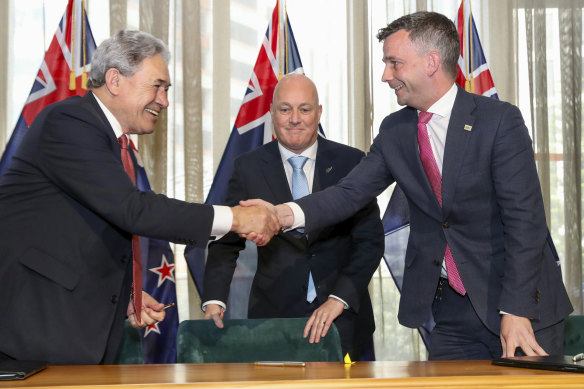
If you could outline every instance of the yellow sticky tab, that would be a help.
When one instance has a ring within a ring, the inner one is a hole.
[[[473,130],[472,129],[472,126],[467,124],[464,126],[464,130],[469,131]]]
[[[352,362],[348,353],[347,353],[344,358],[344,363],[347,364],[353,364],[356,362]]]

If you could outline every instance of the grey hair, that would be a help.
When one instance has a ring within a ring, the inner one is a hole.
[[[87,83],[88,88],[97,88],[105,85],[105,76],[108,69],[113,68],[117,69],[124,77],[130,77],[138,71],[143,60],[150,57],[160,54],[167,64],[170,58],[170,53],[164,42],[148,33],[140,31],[124,30],[120,30],[114,36],[109,38],[99,45],[93,55],[91,63],[91,69]]]
[[[419,54],[423,55],[431,51],[437,51],[440,56],[442,64],[446,73],[455,79],[457,72],[457,64],[460,53],[460,39],[456,27],[452,21],[444,15],[434,12],[422,11],[403,16],[397,19],[378,31],[377,38],[380,42],[385,40],[389,36],[401,30],[408,30],[410,40],[414,45]]]

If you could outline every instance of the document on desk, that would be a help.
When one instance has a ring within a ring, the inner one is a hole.
[[[559,356],[524,356],[493,359],[492,364],[496,365],[505,366],[536,369],[553,370],[584,373],[584,361],[574,361],[574,357],[561,355]]]
[[[258,361],[254,363],[257,366],[271,366],[290,367],[305,367],[305,362],[295,361]]]
[[[47,362],[41,361],[34,361],[26,360],[28,361],[10,360],[0,360],[0,380],[21,380],[26,378],[46,368],[47,366]]]

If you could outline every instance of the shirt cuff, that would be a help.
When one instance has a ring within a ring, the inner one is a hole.
[[[233,221],[233,214],[230,207],[224,206],[213,205],[214,213],[214,217],[212,226],[211,235],[215,237],[215,239],[220,239],[224,235],[228,233],[231,229]]]
[[[348,304],[342,299],[337,296],[331,294],[330,296],[329,294],[329,298],[333,298],[343,303],[345,311],[346,310],[350,309],[349,308]]]
[[[285,203],[285,205],[289,206],[292,211],[294,218],[293,224],[292,226],[285,229],[284,231],[288,231],[293,230],[299,228],[305,227],[305,215],[303,211],[299,205],[293,202],[287,202],[289,203]]]
[[[224,313],[226,309],[226,305],[222,302],[218,300],[210,300],[203,303],[201,308],[204,313],[206,310],[206,306],[210,304],[215,304],[221,306],[221,307]]]

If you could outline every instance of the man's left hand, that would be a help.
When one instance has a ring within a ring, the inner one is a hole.
[[[127,311],[127,316],[132,327],[137,328],[144,328],[148,326],[164,320],[166,314],[164,310],[164,304],[159,302],[147,293],[143,291],[142,294],[142,299],[141,322],[138,322],[134,311],[133,302],[130,300]]]
[[[515,356],[515,351],[517,347],[521,348],[524,354],[528,356],[544,355],[548,355],[545,351],[537,342],[529,319],[524,317],[517,316],[510,314],[503,314],[501,318],[501,330],[500,337],[503,351],[502,358],[511,357]]]
[[[344,310],[344,304],[336,298],[329,297],[327,301],[315,310],[310,317],[307,322],[302,336],[305,338],[310,334],[309,343],[318,343],[327,333],[332,323]]]

